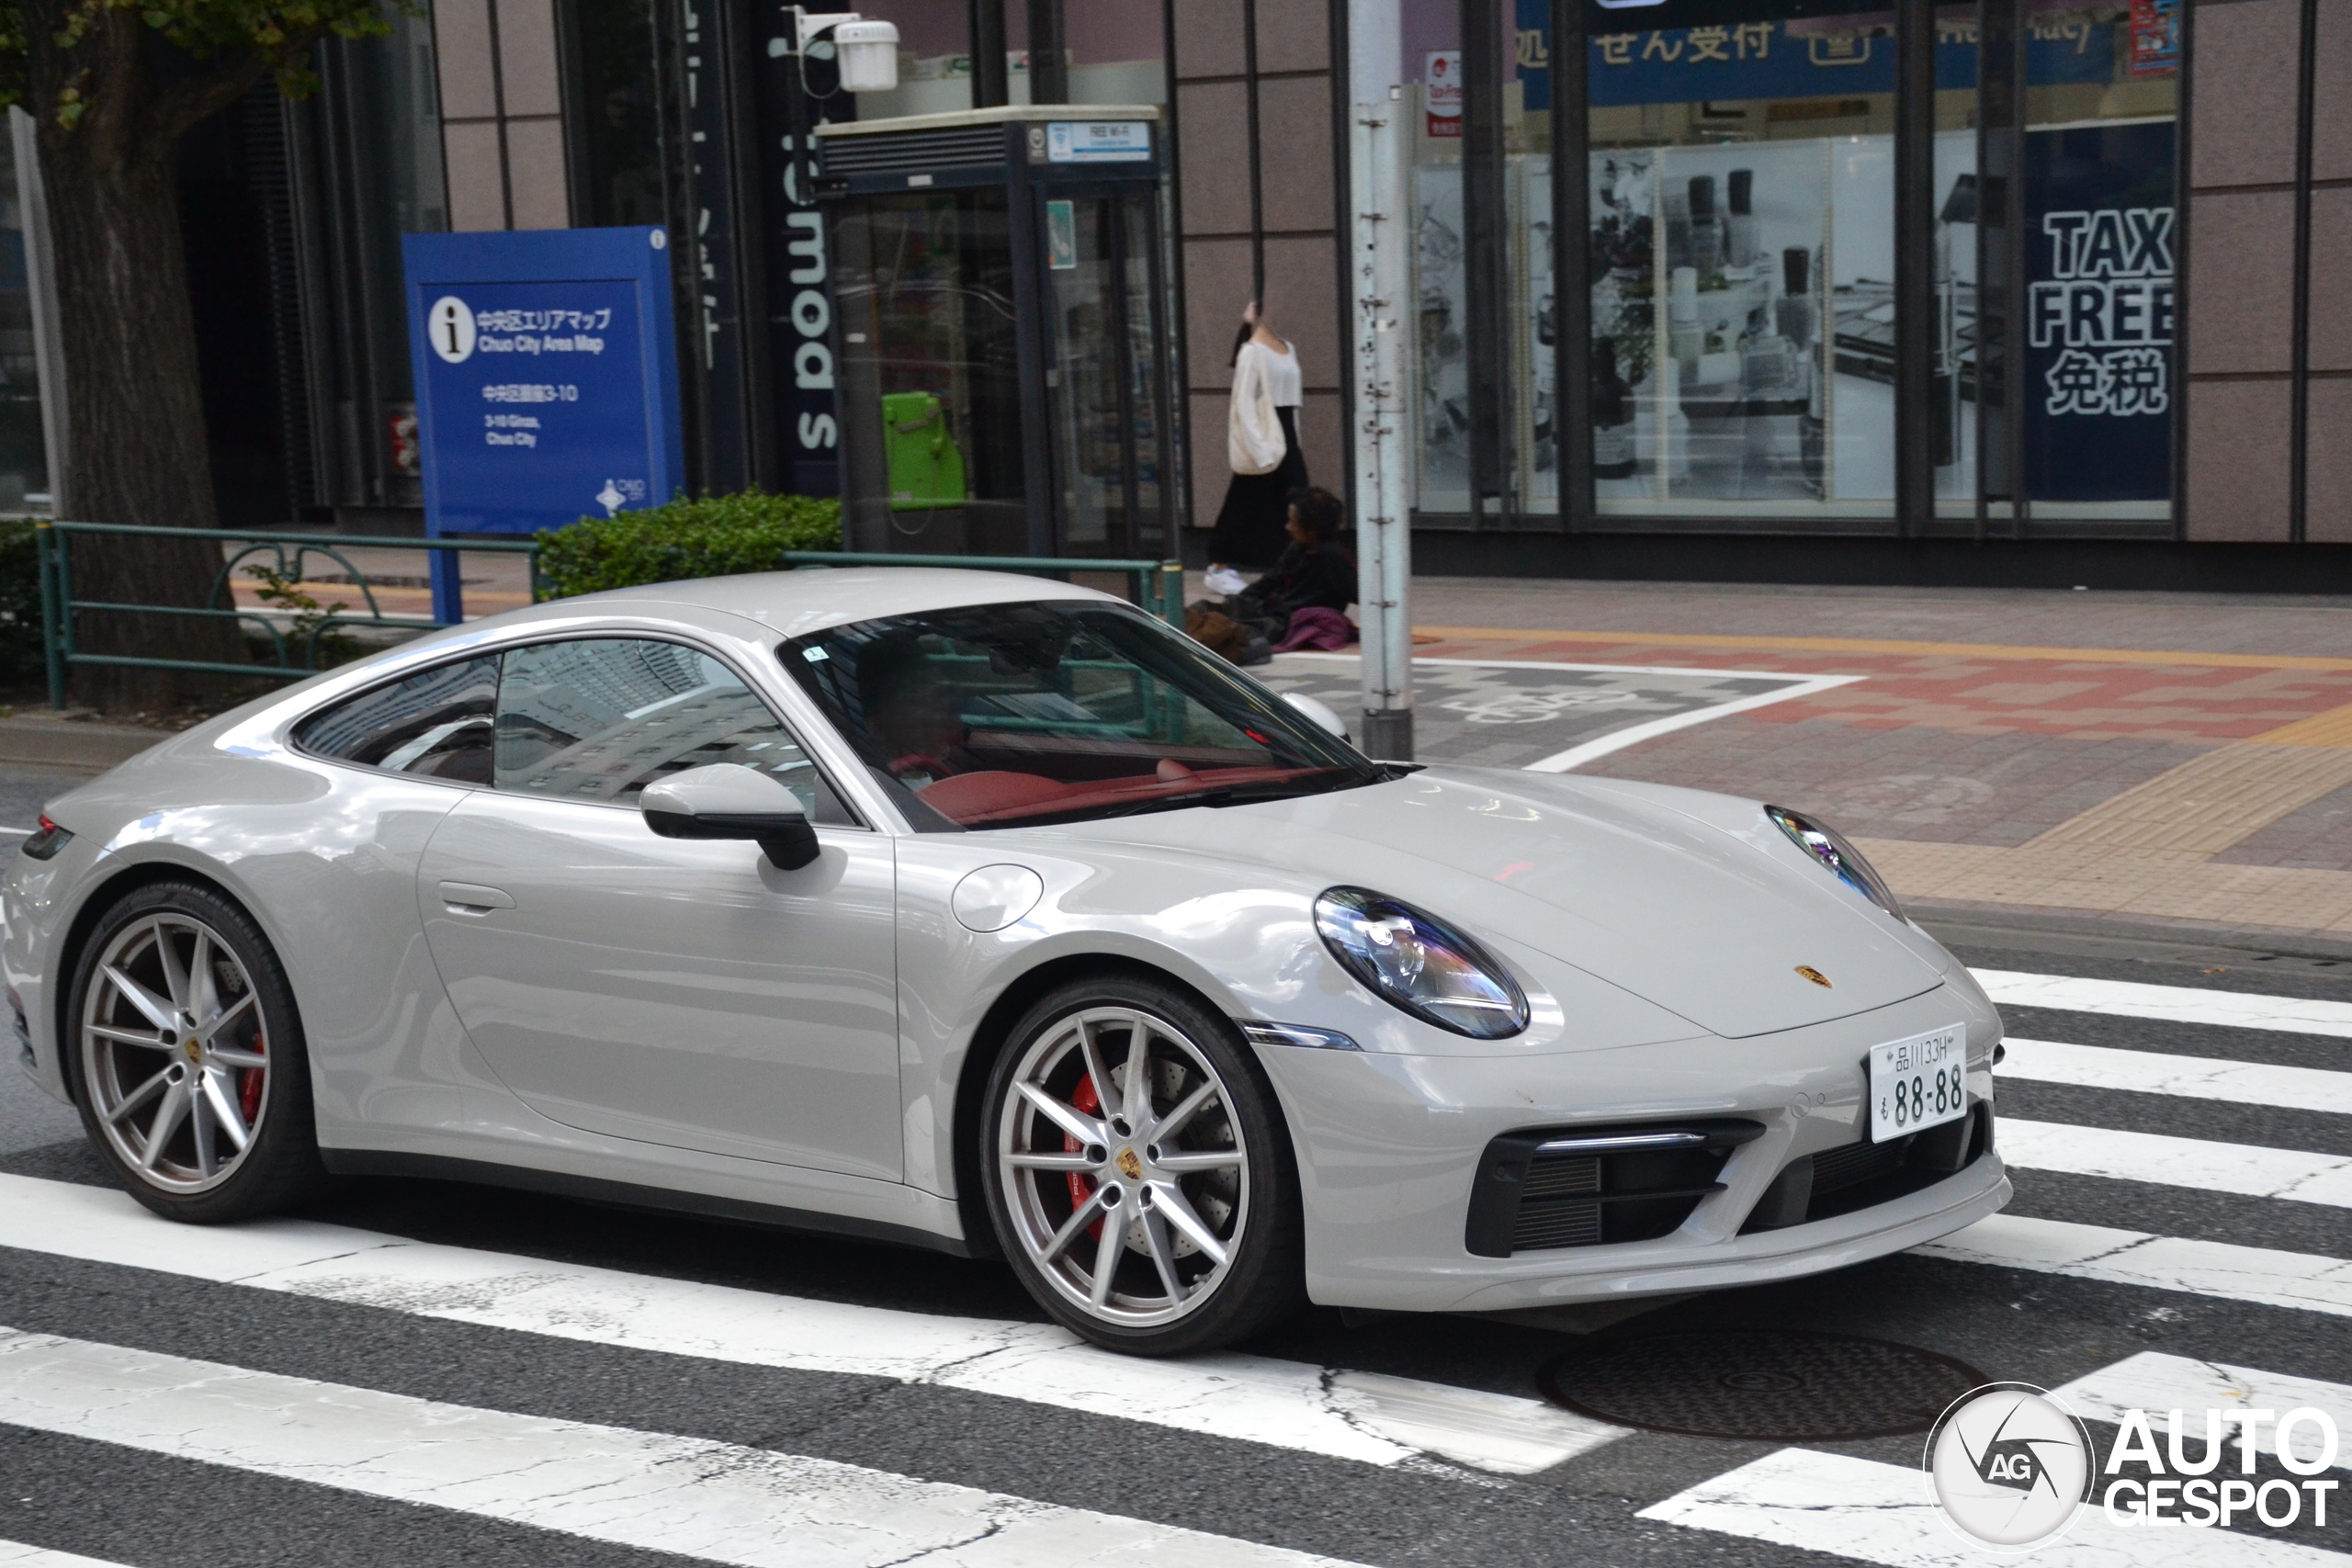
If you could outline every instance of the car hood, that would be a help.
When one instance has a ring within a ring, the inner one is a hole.
[[[1743,1037],[1795,1028],[1890,1005],[1935,988],[1944,978],[1895,921],[1801,857],[1703,822],[1634,785],[1469,769],[1431,768],[1387,783],[1318,796],[1219,809],[1198,808],[1092,825],[1107,836],[1278,868],[1326,885],[1354,884],[1405,900],[1477,934],[1532,949],[1618,986],[1722,1037]]]

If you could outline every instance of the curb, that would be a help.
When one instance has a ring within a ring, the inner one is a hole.
[[[42,717],[0,717],[0,764],[25,765],[94,774],[108,770],[172,737],[175,732],[141,727]]]

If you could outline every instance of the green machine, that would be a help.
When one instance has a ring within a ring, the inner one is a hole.
[[[963,506],[967,500],[963,455],[953,435],[942,399],[930,391],[885,393],[881,398],[889,507],[894,513]]]

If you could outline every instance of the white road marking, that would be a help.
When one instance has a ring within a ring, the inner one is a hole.
[[[378,1233],[292,1220],[196,1229],[164,1222],[116,1190],[0,1174],[0,1246],[591,1343],[731,1362],[930,1383],[1384,1466],[1427,1453],[1498,1473],[1532,1473],[1612,1440],[1624,1432],[1536,1401],[1236,1353],[1153,1360],[1100,1351],[1054,1325],[922,1314],[554,1263],[513,1255],[417,1243]]]
[[[2157,1134],[2000,1117],[1996,1142],[2004,1161],[2010,1166],[2352,1208],[2352,1156],[2325,1155]]]
[[[718,1442],[469,1407],[0,1327],[0,1422],[410,1504],[431,1506],[630,1547],[759,1568],[842,1568],[919,1558],[940,1568],[1012,1568],[1037,1563],[1304,1567],[1334,1560],[1172,1527],[1051,1505],[833,1461]]]
[[[2352,1317],[2352,1260],[2001,1213],[1914,1249],[1923,1255]]]
[[[1801,675],[1789,672],[1516,660],[1415,658],[1416,665],[1522,670],[1543,670],[1717,680],[1768,680],[1786,682],[1777,689],[1661,717],[1616,730],[1524,766],[1523,771],[1561,773],[1641,741],[1721,717],[1809,695],[1868,679],[1861,675]],[[1295,653],[1280,656],[1285,659],[1320,659],[1360,663],[1360,655],[1328,653]]]
[[[119,1564],[6,1540],[0,1540],[0,1568],[122,1568]]]
[[[2086,1418],[2117,1422],[2129,1408],[2149,1411],[2152,1424],[2165,1441],[2166,1413],[2176,1408],[2184,1410],[2184,1448],[2190,1456],[2201,1455],[2206,1410],[2265,1409],[2280,1416],[2301,1407],[2323,1410],[2333,1419],[2339,1433],[2352,1433],[2352,1386],[2152,1352],[2143,1352],[2052,1390]],[[2301,1422],[2290,1432],[2291,1457],[2304,1463],[2316,1463],[2324,1452],[2324,1434],[2315,1423]],[[2278,1451],[2276,1422],[2256,1425],[2257,1452],[2276,1455]],[[2352,1443],[2339,1442],[2335,1465],[2352,1470]],[[2233,1427],[2230,1448],[2241,1448],[2244,1427]]]
[[[1970,971],[1996,1003],[2157,1020],[2352,1038],[2352,1003],[1997,970],[1973,969]]]
[[[2322,1111],[2333,1114],[2352,1114],[2352,1073],[2009,1037],[2004,1041],[2006,1059],[1995,1069],[1997,1077]]]
[[[1659,736],[1725,716],[1808,696],[1866,679],[1857,675],[1826,675],[1806,678],[1792,678],[1788,686],[1626,727],[1524,766],[1524,771],[1555,773],[1571,771],[1597,759]]]
[[[1920,1469],[1800,1449],[1787,1448],[1724,1473],[1641,1511],[1638,1517],[1900,1568],[1977,1568],[1998,1560],[1993,1552],[1967,1542],[1940,1517]],[[2346,1555],[2237,1529],[2118,1528],[2094,1502],[2065,1535],[2030,1554],[2034,1568],[2347,1568]]]

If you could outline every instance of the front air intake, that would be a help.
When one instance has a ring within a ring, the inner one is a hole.
[[[1505,1257],[1522,1252],[1650,1239],[1673,1232],[1704,1197],[1724,1189],[1717,1177],[1731,1150],[1762,1134],[1763,1125],[1748,1121],[1710,1120],[1636,1125],[1515,1132],[1492,1140],[1482,1156],[1474,1182],[1465,1231],[1465,1247],[1473,1256]]]

